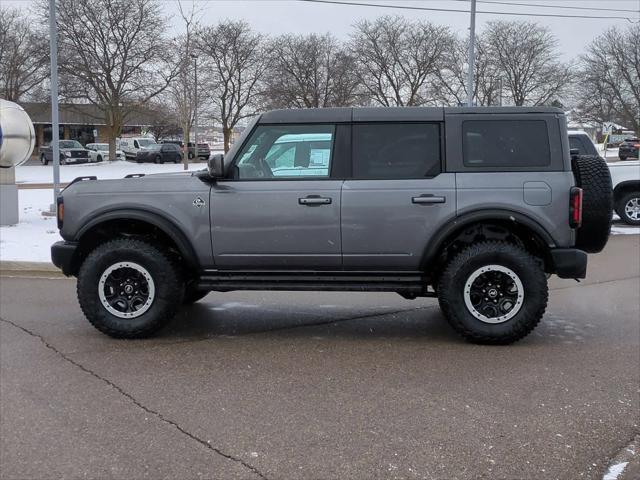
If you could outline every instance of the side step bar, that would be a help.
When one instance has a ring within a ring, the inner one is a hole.
[[[273,290],[296,291],[386,291],[397,292],[410,298],[421,296],[434,296],[434,292],[427,290],[426,280],[422,272],[352,272],[318,271],[314,272],[302,271],[233,271],[207,270],[202,273],[197,283],[198,289],[205,290],[225,291],[240,290]]]

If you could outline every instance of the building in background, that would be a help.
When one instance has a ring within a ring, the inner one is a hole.
[[[108,143],[108,132],[103,113],[91,104],[70,104],[60,103],[59,108],[59,138],[76,140],[84,145],[88,143]],[[36,137],[36,142],[34,152],[37,153],[38,148],[51,142],[52,137],[51,116],[51,105],[47,103],[22,102],[21,105],[33,121]],[[123,127],[122,136],[142,136],[144,130],[154,123],[154,115],[158,115],[152,111],[143,109],[133,112],[128,116]]]

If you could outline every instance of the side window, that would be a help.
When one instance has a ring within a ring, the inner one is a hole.
[[[551,162],[549,139],[545,120],[474,120],[472,121],[464,121],[462,126],[463,138],[463,162],[466,167],[542,167],[549,166]]]
[[[357,179],[416,179],[437,176],[441,170],[440,135],[440,127],[438,123],[376,123],[374,124],[354,124],[352,132],[353,150],[352,158],[353,164],[353,177]]]
[[[331,125],[261,125],[256,128],[240,153],[235,164],[235,178],[244,179],[295,178],[301,177],[328,178],[330,174],[332,149],[335,127]]]
[[[573,136],[569,136],[570,149],[576,149],[578,150],[580,155],[587,155],[587,152],[584,144],[580,138]]]

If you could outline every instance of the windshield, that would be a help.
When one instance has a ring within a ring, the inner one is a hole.
[[[141,147],[149,147],[150,145],[154,145],[156,144],[153,140],[149,139],[139,139],[138,142]]]
[[[65,149],[74,148],[83,148],[83,147],[78,141],[72,140],[63,140],[59,141],[59,148],[67,148]]]

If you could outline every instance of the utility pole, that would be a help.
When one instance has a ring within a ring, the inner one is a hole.
[[[60,169],[59,146],[59,123],[58,100],[58,78],[57,55],[57,37],[56,14],[56,4],[55,0],[49,0],[49,13],[50,47],[51,95],[52,133],[51,145],[53,157],[52,161],[53,165],[53,193],[54,197],[51,211],[55,212],[57,208],[56,204],[57,198],[60,192]]]
[[[197,54],[190,54],[194,61],[194,158],[197,162],[198,158],[198,112],[197,77]]]
[[[476,6],[476,0],[471,0],[470,34],[468,58],[468,77],[467,82],[468,102],[468,106],[473,106],[474,88],[474,84],[473,80],[475,67],[475,28]]]

